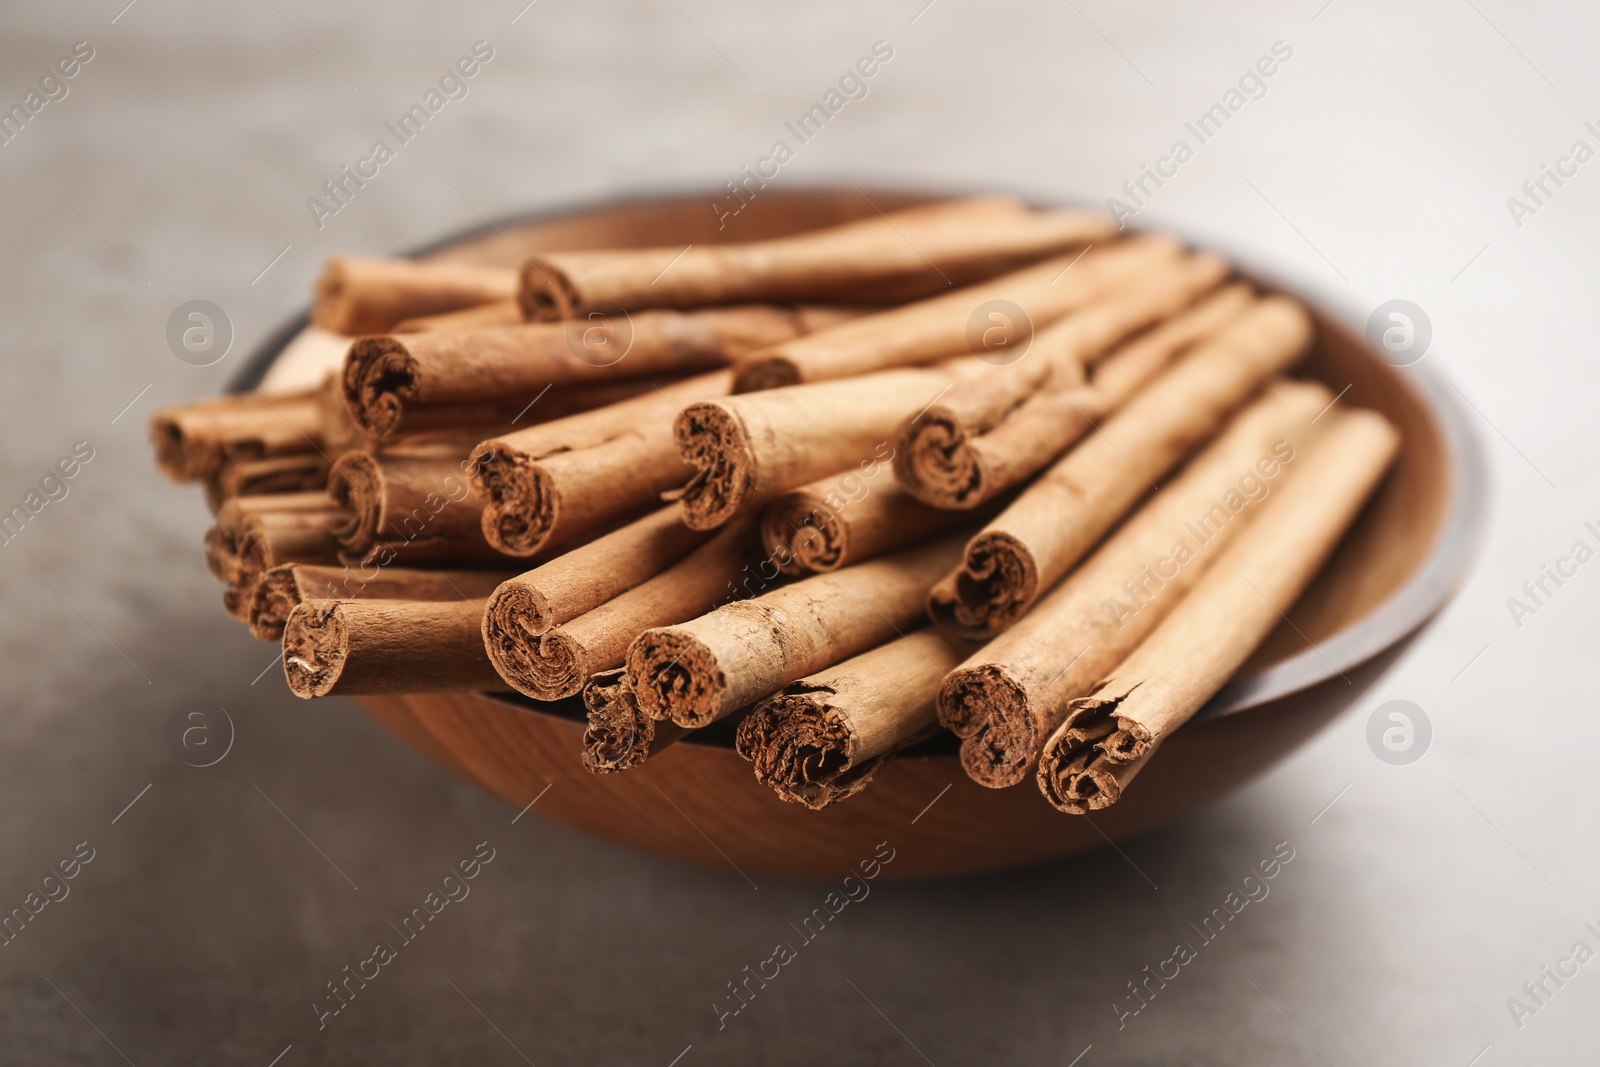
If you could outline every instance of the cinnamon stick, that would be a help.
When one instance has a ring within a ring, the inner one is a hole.
[[[249,604],[253,589],[267,571],[281,564],[292,562],[332,563],[338,560],[337,540],[334,531],[346,518],[343,509],[330,507],[323,510],[288,511],[270,511],[252,517],[246,521],[239,543],[237,570],[223,597],[224,607],[230,616],[242,622],[248,621]]]
[[[559,625],[542,629],[552,616],[547,610],[540,617],[524,611],[518,595],[492,596],[484,618],[483,639],[493,666],[509,686],[535,699],[555,700],[578,693],[590,676],[622,665],[628,645],[646,629],[686,622],[714,609],[741,593],[735,586],[756,554],[753,522],[746,520],[730,523],[687,555],[640,583],[577,614],[570,605]],[[519,579],[501,587],[514,595]],[[632,710],[616,709],[610,714],[633,715]]]
[[[668,718],[684,727],[702,727],[792,682],[880,644],[915,626],[921,617],[921,599],[930,585],[959,553],[959,539],[948,538],[828,574],[817,575],[746,600],[729,604],[687,623],[645,631],[630,645],[626,658],[629,681],[641,709],[653,718]]]
[[[1179,362],[1104,423],[1096,433],[1042,474],[968,544],[962,564],[933,589],[928,608],[936,622],[971,638],[993,635],[1011,624],[1112,526],[1142,495],[1269,378],[1297,360],[1311,338],[1310,318],[1297,303],[1282,297],[1268,297]]]
[[[614,773],[638,766],[693,731],[668,721],[654,719],[640,712],[624,670],[619,668],[594,675],[583,688],[583,700],[588,713],[581,757],[583,767],[592,773]]]
[[[949,674],[939,689],[939,722],[963,740],[960,757],[963,768],[977,783],[997,789],[1022,782],[1047,738],[1063,720],[1068,700],[1085,695],[1142,641],[1277,492],[1297,463],[1297,451],[1318,428],[1311,423],[1334,397],[1321,385],[1280,382],[1231,420],[1216,438],[1025,616]]]
[[[501,685],[485,654],[479,633],[484,600],[463,600],[428,602],[392,600],[307,600],[290,612],[283,633],[285,675],[292,693],[304,699],[338,695],[496,690]]]
[[[726,394],[731,386],[730,372],[720,371],[650,388],[635,399],[483,441],[472,455],[473,486],[484,499],[482,530],[486,541],[507,556],[529,557],[549,545],[564,542],[658,500],[661,493],[682,484],[692,470],[677,453],[672,426],[686,403]]]
[[[703,533],[689,529],[679,522],[675,508],[667,506],[505,582],[491,597],[486,617],[488,629],[515,630],[530,636],[539,636],[645,582],[677,562],[707,538]]]
[[[971,646],[931,628],[917,631],[790,684],[757,705],[738,727],[735,749],[753,764],[757,778],[787,801],[818,810],[858,793],[893,753],[927,733],[935,723],[934,698],[944,673],[958,664]]]
[[[267,570],[252,588],[246,604],[247,619],[252,634],[262,640],[280,640],[289,613],[306,600],[348,600],[361,599],[439,601],[486,597],[510,575],[501,571],[450,570],[424,570],[396,567],[351,568],[287,562]]]
[[[891,438],[901,423],[932,402],[955,381],[994,370],[972,356],[927,368],[907,368],[850,378],[702,401],[687,406],[673,425],[677,450],[694,471],[680,497],[686,524],[699,529],[713,528],[736,515],[751,513],[790,489],[865,462],[889,460],[892,450]]]
[[[896,441],[895,478],[920,500],[942,508],[974,508],[1034,476],[1128,398],[1181,351],[1242,312],[1250,297],[1244,287],[1232,287],[1186,311],[1181,306],[1221,277],[1225,265],[1212,257],[1194,257],[1188,268],[1154,284],[1133,289],[1067,317],[1039,333],[1025,363],[954,389],[901,429]],[[1117,349],[1096,367],[1094,385],[1086,385],[1085,368],[1116,341],[1174,311],[1176,316]],[[1034,385],[1023,373],[1030,362],[1035,372],[1051,371],[1051,377]]]
[[[381,446],[418,435],[471,433],[479,439],[516,432],[520,429],[602,408],[651,393],[654,387],[669,379],[630,378],[613,381],[541,389],[531,395],[513,395],[470,403],[413,405],[405,411],[403,432],[377,437],[361,434],[358,442],[348,447]]]
[[[531,400],[545,388],[704,370],[727,364],[733,357],[844,319],[842,312],[757,305],[681,312],[670,310],[645,311],[624,317],[580,320],[564,323],[481,327],[362,338],[352,345],[342,372],[342,387],[351,418],[366,433],[379,438],[408,429],[425,413],[416,409]]]
[[[336,255],[329,257],[314,287],[313,325],[343,335],[384,334],[402,320],[447,312],[508,299],[516,296],[517,278],[516,270],[449,263]]]
[[[494,326],[508,326],[520,324],[525,320],[514,298],[452,311],[406,319],[396,323],[389,332],[399,334]]]
[[[1048,360],[1065,368],[1078,368],[1071,376],[1080,381],[1087,377],[1086,370],[1118,345],[1143,331],[1183,312],[1214,291],[1231,272],[1230,264],[1212,253],[1199,252],[1161,263],[1160,268],[1141,274],[1136,283],[1107,291],[1098,300],[1040,329],[1027,356]]]
[[[1107,395],[1114,406],[1124,403],[1147,384],[1158,373],[1199,343],[1209,340],[1255,306],[1258,297],[1248,283],[1233,283],[1217,290],[1187,309],[1120,346],[1090,368],[1087,381],[1097,390]]]
[[[261,459],[240,459],[227,462],[206,482],[206,500],[214,514],[226,501],[236,497],[322,491],[326,484],[331,463],[322,452],[309,452]]]
[[[470,492],[469,461],[461,458],[465,450],[444,457],[431,450],[410,454],[400,450],[381,453],[347,452],[336,460],[328,480],[327,494],[347,515],[336,531],[338,547],[346,560],[365,561],[381,555],[383,563],[491,562],[505,559],[485,541],[480,524],[483,502]]]
[[[1180,247],[1167,237],[1142,236],[1093,248],[1085,253],[1052,259],[982,283],[867,316],[747,356],[735,363],[735,392],[741,393],[851,376],[972,353],[982,353],[995,360],[1010,359],[1001,346],[1023,346],[1034,331],[1113,288],[1133,284],[1140,275],[1178,269]]]
[[[221,396],[163,409],[152,418],[150,428],[159,468],[176,482],[211,479],[229,461],[260,458],[314,451],[321,441],[321,409],[315,389],[297,393],[272,396],[259,392]]]
[[[901,486],[889,480],[887,465],[873,458],[853,468],[783,494],[764,508],[760,525],[765,554],[782,573],[792,576],[833,571],[950,530],[973,519],[972,513],[932,507],[916,499]]]
[[[325,491],[305,491],[293,493],[242,495],[224,502],[215,515],[212,526],[206,531],[203,541],[205,562],[208,570],[221,581],[232,583],[237,580],[238,560],[245,533],[250,521],[263,513],[299,511],[329,512],[335,507]]]
[[[1082,211],[1031,211],[1013,198],[985,197],[936,203],[776,239],[718,245],[551,253],[531,259],[522,270],[518,298],[528,320],[547,321],[580,318],[593,311],[696,306],[751,301],[832,301],[870,304],[896,302],[989,275],[1085,243],[1109,238],[1116,230],[1102,214]]]
[[[1079,814],[1113,805],[1158,746],[1207,702],[1279,623],[1332,551],[1392,462],[1400,440],[1397,431],[1375,412],[1330,412],[1330,423],[1307,447],[1289,481],[1214,563],[1209,571],[1127,660],[1090,695],[1071,702],[1066,720],[1049,740],[1039,766],[1038,782],[1048,801],[1061,810]]]

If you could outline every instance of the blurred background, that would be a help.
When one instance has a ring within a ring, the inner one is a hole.
[[[475,0],[438,7],[367,2],[98,0],[68,5],[9,5],[0,16],[0,109],[29,108],[0,145],[1,502],[7,510],[84,441],[93,458],[0,553],[5,713],[0,719],[0,912],[21,906],[62,859],[82,862],[68,889],[0,948],[0,1063],[367,1063],[372,1062],[1042,1064],[1591,1064],[1599,1047],[1600,966],[1571,963],[1576,942],[1600,949],[1595,631],[1600,564],[1581,568],[1531,615],[1507,605],[1600,519],[1595,420],[1600,148],[1600,20],[1591,6],[1482,0],[1176,4],[943,0],[757,5],[711,0]],[[416,755],[344,700],[305,705],[288,695],[268,647],[225,618],[197,547],[209,518],[199,494],[154,473],[144,427],[155,408],[219,391],[259,341],[300,308],[327,252],[395,253],[505,214],[666,190],[716,193],[755,162],[875,47],[891,57],[773,179],[778,187],[828,183],[990,190],[1137,209],[1137,224],[1167,226],[1279,270],[1360,323],[1385,300],[1411,300],[1432,322],[1431,364],[1466,398],[1491,455],[1495,520],[1481,560],[1459,597],[1356,707],[1274,773],[1179,825],[1102,854],[1006,876],[924,885],[881,884],[723,1028],[711,1004],[830,888],[677,866],[524,818]],[[325,1029],[311,1005],[456,863],[487,839],[496,857],[460,902]],[[306,206],[478,42],[492,55],[441,112],[333,215]],[[1295,853],[1270,890],[1134,1016],[1127,989],[1284,841]],[[230,354],[204,369],[174,359],[164,336],[172,309],[195,298],[221,305],[235,330]],[[202,769],[181,762],[167,738],[175,708],[199,698],[225,706],[236,734],[225,759]],[[1411,700],[1432,723],[1423,757],[1397,767],[1368,748],[1367,718],[1389,699]],[[1185,127],[1233,89],[1247,100],[1203,145]],[[1162,186],[1126,192],[1181,137],[1196,150]],[[1240,83],[1263,55],[1278,58],[1272,76]]]

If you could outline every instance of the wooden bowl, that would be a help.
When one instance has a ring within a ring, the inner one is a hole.
[[[943,877],[1019,867],[1106,845],[1172,821],[1226,794],[1277,763],[1359,697],[1449,596],[1470,563],[1486,521],[1485,463],[1471,424],[1444,382],[1426,364],[1395,368],[1370,351],[1361,334],[1362,318],[1328,311],[1327,302],[1297,293],[1317,315],[1320,337],[1303,370],[1343,394],[1342,403],[1378,409],[1402,429],[1405,441],[1397,464],[1319,578],[1249,664],[1196,718],[1171,738],[1123,801],[1091,819],[1050,809],[1031,781],[1000,791],[977,786],[960,770],[950,738],[914,749],[889,764],[863,794],[819,813],[784,803],[758,782],[725,737],[680,743],[636,771],[597,777],[579,766],[582,713],[573,703],[541,705],[507,693],[362,698],[358,701],[373,717],[432,759],[522,809],[547,820],[658,854],[751,874],[839,878],[886,840],[897,852],[883,875],[899,879]],[[513,266],[526,254],[561,249],[706,243],[780,235],[936,198],[931,193],[849,188],[763,190],[720,230],[713,204],[727,206],[719,192],[624,201],[506,220],[420,250],[419,256]],[[262,346],[239,386],[254,382],[307,322],[303,315]],[[1267,290],[1291,291],[1261,271],[1243,271]]]

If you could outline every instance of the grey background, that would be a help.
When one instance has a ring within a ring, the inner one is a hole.
[[[76,5],[8,5],[0,19],[0,103],[8,107],[77,39],[97,56],[0,156],[1,497],[7,508],[80,439],[96,458],[0,557],[5,710],[0,723],[0,907],[9,911],[81,840],[97,850],[70,890],[0,952],[0,1061],[98,1064],[439,1062],[530,1063],[1073,1063],[1231,1063],[1584,1064],[1596,1061],[1600,963],[1587,965],[1519,1028],[1506,1003],[1600,921],[1594,635],[1600,563],[1591,563],[1518,628],[1505,602],[1600,519],[1595,468],[1597,161],[1516,227],[1505,201],[1600,119],[1593,7],[1486,0],[1177,4],[922,2],[767,5],[704,0],[481,2],[427,5],[97,0]],[[1098,201],[1114,194],[1279,39],[1295,54],[1139,217],[1246,249],[1360,313],[1394,297],[1418,302],[1433,320],[1433,362],[1477,408],[1495,472],[1495,521],[1484,556],[1458,599],[1358,707],[1263,781],[1126,850],[1001,878],[873,889],[720,1033],[710,1003],[828,889],[679,867],[526,819],[428,764],[344,702],[297,703],[267,668],[273,652],[224,618],[197,551],[207,516],[198,494],[153,474],[143,424],[155,407],[218,390],[251,344],[302,302],[323,253],[405,248],[496,214],[619,193],[718,185],[755,160],[878,39],[895,57],[781,174],[780,184],[837,180],[1013,188]],[[480,38],[496,55],[471,86],[320,232],[303,203]],[[320,1034],[310,1003],[483,839],[498,851],[473,888]],[[1270,890],[1120,1032],[1112,1002],[1283,840],[1297,851]],[[205,370],[175,360],[162,339],[171,309],[197,297],[225,306],[240,338],[231,356]],[[202,697],[227,707],[238,730],[229,757],[207,770],[182,765],[163,739],[171,709]],[[1367,715],[1387,699],[1411,699],[1432,718],[1433,747],[1419,763],[1390,767],[1366,747]]]

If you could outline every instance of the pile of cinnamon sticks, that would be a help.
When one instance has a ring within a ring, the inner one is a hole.
[[[971,778],[995,789],[1034,780],[1051,805],[1078,814],[1113,805],[1165,740],[1229,680],[1312,580],[1395,458],[1399,434],[1377,414],[1340,407],[1322,385],[1287,377],[1312,341],[1312,320],[1294,300],[1256,292],[1219,259],[1160,235],[1122,236],[1097,213],[1035,210],[1007,197],[941,202],[783,238],[737,244],[549,253],[513,271],[435,262],[333,258],[317,283],[314,325],[337,336],[322,386],[220,397],[160,412],[152,424],[159,465],[175,479],[202,482],[216,516],[204,547],[229,612],[264,640],[281,640],[288,684],[297,696],[512,689],[542,702],[580,697],[589,717],[580,761],[594,773],[627,771],[716,722],[736,723],[735,748],[780,798],[819,809],[855,794],[906,747],[950,730]]]

